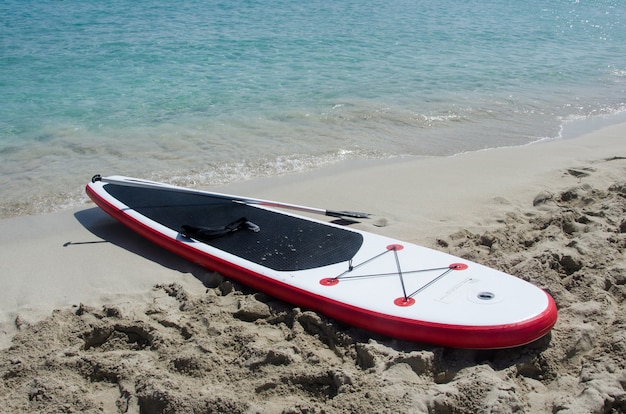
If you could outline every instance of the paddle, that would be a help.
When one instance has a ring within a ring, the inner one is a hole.
[[[104,177],[96,175],[92,178],[92,182],[100,181],[105,183],[142,188],[160,189],[185,193],[201,195],[229,200],[240,203],[247,204],[288,209],[340,218],[344,217],[355,218],[369,218],[370,214],[361,212],[329,210],[292,204],[268,200],[242,197],[233,195],[195,190],[182,187],[166,185],[156,182],[126,177]]]

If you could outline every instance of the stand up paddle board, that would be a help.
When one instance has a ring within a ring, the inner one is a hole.
[[[344,323],[395,338],[450,347],[487,349],[520,346],[546,335],[557,321],[556,303],[545,291],[514,276],[438,251],[374,234],[285,212],[284,209],[309,210],[335,216],[366,217],[360,212],[331,212],[294,205],[195,190],[149,181],[120,176],[105,177],[95,176],[85,189],[89,197],[108,214],[141,235],[176,254],[241,283],[297,306],[317,311]]]

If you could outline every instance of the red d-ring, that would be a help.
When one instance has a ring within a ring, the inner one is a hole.
[[[400,297],[394,300],[394,304],[398,306],[405,307],[413,305],[415,303],[415,299],[411,298],[412,297],[407,298],[403,297]]]
[[[461,271],[462,270],[466,270],[468,267],[468,265],[463,263],[454,263],[449,265],[449,268],[453,270]]]
[[[333,286],[339,283],[339,279],[335,278],[323,278],[325,279],[321,279],[319,283],[322,285],[327,286]]]
[[[399,244],[391,244],[391,245],[386,246],[387,250],[394,250],[398,251],[403,249],[404,247],[403,245]]]

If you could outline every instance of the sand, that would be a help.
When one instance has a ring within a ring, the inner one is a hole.
[[[448,252],[506,271],[542,287],[552,294],[559,308],[559,319],[551,334],[531,344],[508,350],[459,350],[394,340],[340,324],[319,314],[288,305],[165,252],[131,233],[89,203],[77,210],[0,221],[0,412],[245,413],[359,413],[363,412],[460,413],[614,413],[626,411],[626,144],[626,124],[618,124],[572,139],[437,158],[367,161],[333,166],[320,171],[230,185],[222,191],[326,208],[366,211],[374,216],[353,226]]]

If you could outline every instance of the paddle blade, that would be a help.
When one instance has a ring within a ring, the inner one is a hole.
[[[340,217],[362,218],[369,218],[370,214],[366,213],[350,211],[342,211],[326,210],[326,215],[331,217],[335,217],[342,218]]]

